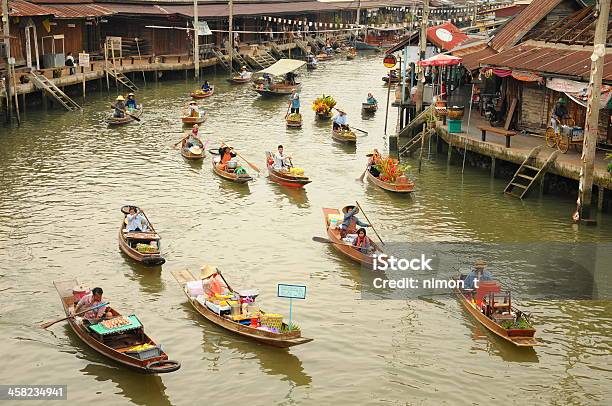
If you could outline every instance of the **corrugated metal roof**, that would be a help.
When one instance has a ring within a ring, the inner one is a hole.
[[[480,48],[472,52],[460,55],[463,59],[462,65],[468,70],[471,71],[477,69],[480,65],[481,60],[496,54],[495,50],[488,46],[483,47],[485,48]]]
[[[488,66],[524,70],[544,74],[576,77],[587,81],[590,76],[592,50],[581,47],[558,45],[554,47],[541,45],[531,42],[516,46],[492,56],[484,58],[480,61],[481,66]],[[606,54],[603,72],[603,81],[612,82],[612,55]]]
[[[50,15],[54,13],[46,7],[33,4],[23,0],[11,0],[9,3],[9,15],[15,17],[20,17],[41,16]]]
[[[115,14],[112,10],[102,6],[93,4],[54,4],[46,6],[46,7],[52,10],[55,17],[59,19],[70,19],[94,17],[100,17]]]
[[[503,51],[519,43],[522,38],[526,34],[548,14],[564,0],[535,0],[503,26],[495,37],[491,41],[490,46],[494,49],[499,52]]]

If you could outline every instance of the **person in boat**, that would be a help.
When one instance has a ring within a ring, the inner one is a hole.
[[[194,101],[190,101],[189,104],[188,108],[189,108],[188,112],[190,117],[194,117],[196,118],[200,116],[200,113],[199,108],[196,102]]]
[[[355,234],[358,226],[363,228],[371,226],[366,223],[362,222],[357,218],[356,214],[359,213],[359,208],[355,206],[347,206],[342,209],[344,214],[343,221],[339,228],[341,232],[341,236],[344,237],[348,234]]]
[[[290,106],[291,104],[291,114],[299,114],[300,112],[300,96],[298,92],[294,89],[293,88],[291,95]]]
[[[345,112],[341,110],[338,110],[338,114],[333,118],[333,130],[337,131],[344,130],[349,130],[348,121],[348,120],[347,116]]]
[[[225,170],[227,164],[231,159],[236,157],[237,155],[234,151],[233,153],[233,148],[229,146],[225,145],[222,145],[219,149],[219,154],[220,158],[219,165],[220,169]]]
[[[206,93],[210,92],[212,89],[208,81],[205,81],[201,88],[202,91]]]
[[[371,152],[366,155],[368,158],[368,169],[370,172],[374,177],[378,177],[380,176],[380,172],[376,167],[376,165],[380,164],[382,157],[378,150],[374,148]]]
[[[247,66],[242,66],[240,71],[239,74],[240,78],[242,79],[246,79],[251,77],[251,72],[248,71],[246,67]]]
[[[267,73],[266,72],[263,76],[263,78],[264,84],[263,84],[266,88],[270,88],[272,85],[272,76]]]
[[[137,108],[137,104],[134,93],[129,93],[127,99],[125,103],[127,109],[132,110],[136,110]]]
[[[114,104],[114,112],[113,117],[118,118],[124,118],[126,109],[125,98],[121,95],[120,95],[116,98],[116,102]]]
[[[478,281],[493,280],[492,274],[485,270],[486,262],[478,260],[469,274],[465,277],[464,282],[464,289],[475,289]]]
[[[126,216],[127,222],[126,231],[131,232],[144,232],[148,231],[147,222],[145,218],[142,214],[140,210],[136,211],[138,210],[132,206],[129,208],[129,212]]]
[[[103,303],[102,300],[103,291],[101,287],[96,287],[88,294],[82,297],[75,306],[73,315],[79,312],[99,305]],[[111,317],[108,306],[102,306],[98,308],[87,312],[83,316],[85,321],[89,324],[95,324],[101,320]]]
[[[292,72],[288,72],[285,76],[285,83],[289,85],[295,85],[296,74]]]
[[[292,167],[291,160],[291,156],[285,155],[284,152],[284,148],[282,145],[278,145],[277,151],[274,155],[274,169],[284,171],[290,170],[288,169]]]
[[[377,101],[374,97],[372,93],[368,93],[367,100],[367,104],[372,105],[377,105]]]
[[[199,127],[197,123],[193,127],[191,132],[187,138],[185,145],[186,149],[188,149],[192,147],[197,146],[199,147],[203,145],[201,140],[198,135],[199,131]]]
[[[356,249],[365,254],[369,254],[373,251],[373,247],[370,240],[366,235],[366,231],[365,228],[359,228],[357,231],[357,238],[353,241],[353,245]]]

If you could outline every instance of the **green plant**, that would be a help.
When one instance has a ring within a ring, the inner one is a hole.
[[[611,161],[608,165],[607,169],[609,173],[612,173],[612,163]],[[605,159],[608,160],[612,160],[612,153],[608,153]]]
[[[287,333],[296,331],[300,331],[300,327],[297,324],[293,323],[289,323],[283,325],[280,330],[281,333]]]

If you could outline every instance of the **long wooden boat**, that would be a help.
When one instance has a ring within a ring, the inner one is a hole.
[[[200,160],[204,158],[205,156],[204,145],[200,142],[199,144],[201,153],[195,153],[190,149],[186,148],[186,145],[187,141],[185,138],[182,142],[181,151],[181,155],[185,158],[191,160]]]
[[[363,103],[362,104],[362,112],[367,113],[373,113],[377,111],[378,107],[378,105],[377,104]]]
[[[499,303],[495,301],[501,295],[491,295],[488,301],[493,303],[483,305],[478,297],[478,290],[483,289],[483,285],[482,280],[478,289],[465,289],[455,288],[454,291],[458,299],[467,312],[489,331],[508,342],[520,347],[532,347],[538,345],[538,341],[534,338],[536,330],[531,326],[524,313],[518,309],[512,306],[510,299],[510,292],[506,292],[505,296],[508,301],[503,300]],[[516,327],[515,323],[520,323],[529,328],[522,328]],[[497,316],[491,313],[494,311],[500,311],[504,311]],[[459,275],[455,280],[464,279],[466,275]],[[510,325],[514,325],[509,328],[504,327],[503,324]]]
[[[319,61],[326,61],[334,59],[335,56],[333,54],[329,54],[324,53],[316,55],[316,59]]]
[[[357,55],[357,51],[353,49],[347,52],[346,57],[347,60],[353,60]]]
[[[185,116],[182,117],[181,120],[183,124],[188,125],[200,124],[204,123],[207,119],[208,113],[207,115],[207,110],[201,107],[198,108],[199,112],[199,116],[198,117],[194,117],[189,115]]]
[[[131,324],[125,327],[118,327],[108,330],[96,325],[92,326],[86,326],[81,319],[73,318],[68,319],[71,328],[81,340],[94,350],[104,356],[125,366],[146,374],[156,374],[174,372],[180,368],[180,362],[169,360],[167,355],[157,343],[144,332],[144,328],[136,316],[129,316]],[[75,297],[72,289],[79,285],[76,280],[53,282],[61,300],[66,316],[73,314],[75,305]],[[122,316],[119,312],[109,306],[109,312],[115,317]],[[148,345],[148,349],[139,351],[133,347]]]
[[[401,78],[398,76],[394,76],[390,78],[388,75],[382,77],[382,81],[386,83],[390,83],[394,84],[399,83],[401,82]]]
[[[323,208],[324,222],[328,237],[333,242],[332,246],[350,259],[366,267],[373,268],[373,256],[363,253],[342,240],[340,230],[335,227],[331,226],[330,219],[330,215],[342,217],[343,215],[340,210],[332,208]],[[373,255],[382,254],[382,250],[370,239],[374,250]]]
[[[291,95],[294,90],[296,91],[301,88],[301,84],[297,83],[292,85],[281,83],[276,83],[266,87],[266,86],[262,84],[253,84],[253,90],[263,96],[284,96]]]
[[[107,124],[110,126],[116,126],[128,124],[135,121],[134,118],[126,114],[125,114],[123,118],[118,118],[113,116],[112,112],[106,119]],[[139,118],[143,115],[143,108],[141,105],[140,108],[133,110],[128,112],[133,116]]]
[[[302,188],[306,185],[312,182],[307,176],[290,174],[289,172],[280,171],[275,169],[273,165],[274,160],[270,152],[266,152],[266,160],[270,180],[283,186],[295,188]]]
[[[301,128],[302,126],[302,115],[300,113],[295,113],[287,115],[286,119],[286,126],[289,128]],[[297,114],[297,116],[293,115]]]
[[[357,139],[356,136],[355,132],[351,130],[333,130],[332,128],[332,137],[335,141],[350,144],[356,144]]]
[[[292,331],[285,333],[276,333],[241,324],[228,316],[230,315],[220,315],[210,309],[196,297],[192,297],[187,286],[188,282],[198,281],[191,272],[187,270],[181,271],[173,271],[172,274],[182,288],[190,303],[198,313],[214,324],[239,335],[274,347],[285,348],[307,343],[313,341],[313,339],[301,337],[301,330]],[[288,326],[284,322],[283,326]]]
[[[120,250],[133,260],[148,266],[157,266],[165,263],[165,259],[161,256],[160,247],[161,237],[154,230],[150,223],[147,224],[150,231],[144,232],[128,232],[125,230],[126,226],[126,217],[129,212],[129,206],[123,206],[121,210],[124,216],[121,222],[118,241]],[[137,248],[137,244],[144,244],[149,245],[153,240],[156,244],[158,249],[145,252],[140,252]]]
[[[325,121],[325,120],[329,120],[331,119],[333,114],[331,110],[329,112],[323,113],[316,112],[316,117],[317,119]]]
[[[214,93],[214,85],[210,85],[210,91],[206,92],[202,90],[191,92],[190,96],[194,99],[202,99],[207,98],[213,95]]]
[[[243,84],[248,83],[250,82],[252,78],[250,77],[245,78],[237,77],[233,77],[228,79],[227,80],[227,81],[233,84]]]
[[[251,176],[247,174],[237,174],[230,172],[225,171],[219,168],[219,167],[213,156],[212,162],[212,166],[213,172],[222,178],[236,183],[243,184],[253,180]]]
[[[385,182],[374,176],[373,176],[369,170],[366,170],[367,174],[368,180],[377,186],[383,189],[391,192],[400,193],[410,193],[414,191],[414,183],[410,181],[406,183],[397,183]]]

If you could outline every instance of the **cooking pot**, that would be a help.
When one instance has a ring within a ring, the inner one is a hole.
[[[234,160],[231,160],[227,162],[227,168],[230,169],[236,169],[238,166],[238,162]]]

